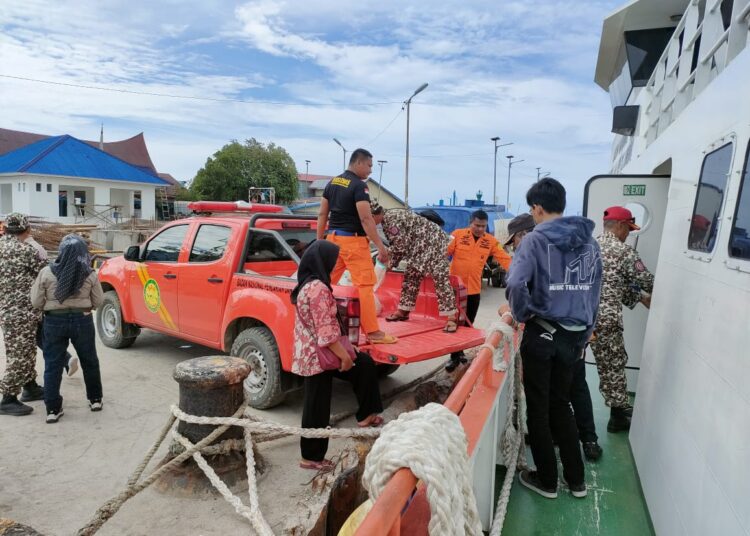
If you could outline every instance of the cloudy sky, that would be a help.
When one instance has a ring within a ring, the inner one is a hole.
[[[364,146],[384,161],[382,184],[403,197],[406,116],[401,103],[425,81],[430,86],[415,98],[411,107],[410,205],[433,203],[456,192],[459,199],[472,198],[481,189],[489,201],[493,186],[493,135],[514,145],[498,149],[497,200],[505,202],[508,154],[525,161],[513,165],[510,192],[511,211],[515,211],[540,167],[563,181],[569,191],[569,213],[580,210],[585,180],[609,169],[610,136],[610,99],[592,82],[603,17],[622,4],[623,0],[433,0],[362,0],[350,3],[330,0],[186,1],[2,0],[0,10],[0,127],[49,134],[66,134],[96,140],[103,122],[106,142],[123,139],[143,131],[157,169],[189,181],[210,155],[231,139],[253,138],[285,147],[303,174],[308,159],[310,173],[333,174],[342,171],[342,149],[331,140],[337,137],[348,150]],[[87,89],[70,85],[116,90]]]

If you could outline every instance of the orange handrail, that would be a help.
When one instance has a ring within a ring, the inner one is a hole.
[[[379,536],[383,535],[400,536],[400,518],[405,505],[415,491],[418,480],[409,468],[400,468],[392,477],[357,530],[357,536]],[[459,415],[479,380],[484,377],[484,385],[500,388],[500,378],[504,377],[504,373],[495,373],[492,367],[493,363],[492,352],[486,347],[482,347],[464,375],[455,387],[444,404],[449,410]],[[492,347],[497,348],[503,336],[498,332],[494,330],[488,341]],[[470,457],[474,450],[478,437],[469,438],[467,451]]]

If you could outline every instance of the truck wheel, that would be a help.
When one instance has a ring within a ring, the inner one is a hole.
[[[246,395],[249,399],[249,405],[257,409],[266,409],[276,406],[284,400],[285,394],[281,384],[281,366],[279,352],[273,335],[270,330],[264,327],[254,327],[243,330],[236,338],[231,349],[231,355],[244,359],[250,364],[251,368],[250,374],[244,383]]]
[[[396,372],[400,367],[400,365],[388,364],[378,364],[377,367],[378,376],[382,378],[390,375]]]
[[[105,346],[118,349],[126,348],[132,345],[135,341],[140,332],[140,328],[133,324],[123,322],[120,300],[115,291],[105,291],[102,306],[97,309],[97,329],[100,339]]]

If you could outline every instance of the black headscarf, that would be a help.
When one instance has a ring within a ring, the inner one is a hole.
[[[297,274],[298,284],[293,290],[291,296],[291,300],[293,304],[297,304],[297,298],[300,291],[306,284],[314,280],[322,281],[330,290],[331,282],[330,276],[331,272],[335,266],[339,255],[339,246],[328,241],[324,240],[316,240],[307,247],[300,261]]]
[[[59,246],[59,254],[50,267],[57,280],[57,286],[55,292],[55,298],[61,303],[79,291],[86,279],[92,271],[88,249],[85,242],[79,235],[69,234],[64,237]]]

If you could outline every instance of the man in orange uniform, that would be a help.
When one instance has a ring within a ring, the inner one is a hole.
[[[511,258],[502,248],[495,237],[486,232],[488,224],[488,214],[482,210],[478,210],[471,214],[471,222],[468,228],[454,230],[451,234],[453,239],[448,246],[447,254],[452,257],[450,274],[459,276],[468,290],[466,316],[470,322],[474,322],[480,302],[480,295],[482,283],[481,278],[484,267],[489,257],[493,257],[506,271],[510,268]],[[467,362],[462,351],[451,355],[451,359],[446,366],[447,372],[452,372],[461,363]]]
[[[366,182],[372,170],[372,154],[364,149],[357,149],[352,153],[348,168],[345,172],[331,180],[325,187],[318,217],[317,238],[322,239],[328,226],[326,239],[341,247],[337,263],[331,274],[331,281],[337,284],[345,270],[349,270],[353,284],[357,287],[360,301],[360,321],[370,343],[394,343],[398,339],[381,331],[378,322],[375,302],[374,287],[376,280],[373,261],[370,254],[369,240],[375,244],[379,252],[378,259],[384,264],[388,264],[388,251],[377,232],[376,225],[371,213],[369,193]]]

